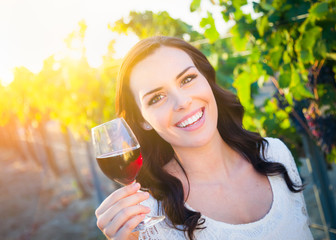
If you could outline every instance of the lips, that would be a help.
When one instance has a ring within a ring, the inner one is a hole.
[[[186,116],[181,120],[175,125],[180,128],[185,128],[193,125],[197,123],[202,117],[204,113],[204,107],[203,107],[191,113]]]

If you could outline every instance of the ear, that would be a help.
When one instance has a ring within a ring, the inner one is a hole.
[[[145,122],[141,122],[141,125],[144,130],[149,131],[153,129],[151,125],[146,121]]]

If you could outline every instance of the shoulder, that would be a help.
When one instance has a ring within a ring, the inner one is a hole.
[[[267,142],[265,150],[265,154],[268,161],[277,162],[283,163],[284,164],[289,161],[291,161],[292,156],[290,151],[283,141],[277,138],[266,137],[265,140],[267,140]]]
[[[283,164],[286,169],[290,177],[294,183],[300,185],[302,184],[301,179],[299,175],[297,167],[293,157],[290,151],[283,141],[277,138],[266,137],[265,139],[266,139],[268,143],[266,147],[265,152],[266,161],[273,162],[277,162]]]
[[[272,151],[276,150],[280,148],[282,151],[284,148],[288,149],[284,142],[278,138],[268,137],[263,138],[268,141],[268,146]]]

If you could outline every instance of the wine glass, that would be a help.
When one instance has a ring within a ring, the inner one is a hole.
[[[142,158],[140,150],[140,146],[134,134],[126,122],[123,118],[117,118],[115,119],[92,128],[92,137],[96,158],[99,166],[103,173],[109,178],[123,185],[128,185],[135,181],[137,175],[142,165]],[[132,231],[138,231],[143,230],[161,221],[166,217],[163,216],[148,216]]]

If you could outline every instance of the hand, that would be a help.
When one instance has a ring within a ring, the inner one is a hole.
[[[132,235],[132,231],[145,217],[150,211],[150,208],[143,206],[139,203],[149,198],[149,193],[137,191],[141,188],[139,183],[135,183],[121,188],[117,190],[108,196],[95,211],[97,219],[97,225],[99,229],[103,232],[105,236],[109,239],[119,240],[130,239]]]

